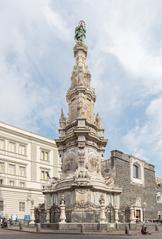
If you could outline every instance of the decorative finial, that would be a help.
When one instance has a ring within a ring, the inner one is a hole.
[[[60,128],[64,128],[66,125],[66,118],[64,114],[63,109],[61,109],[61,114],[59,122],[60,124]]]
[[[86,37],[86,26],[84,21],[82,20],[81,20],[78,25],[75,29],[75,40],[78,41],[83,42]]]
[[[95,122],[96,126],[100,129],[102,128],[102,123],[101,119],[99,115],[99,113],[96,114]]]

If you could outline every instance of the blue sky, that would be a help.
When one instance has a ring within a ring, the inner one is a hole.
[[[0,0],[0,120],[13,125],[54,138],[58,138],[58,123],[61,106],[67,113],[67,107],[65,99],[66,92],[70,84],[70,80],[73,64],[74,30],[80,19],[85,20],[87,27],[88,63],[92,78],[92,86],[96,88],[97,99],[95,107],[95,111],[100,113],[105,127],[105,135],[109,140],[105,155],[108,159],[110,150],[117,149],[142,158],[155,165],[157,174],[162,177],[162,19],[162,0],[133,0],[129,1],[121,0],[60,0]]]

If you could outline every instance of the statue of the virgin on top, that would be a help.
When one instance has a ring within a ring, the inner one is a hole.
[[[84,21],[82,20],[81,20],[78,25],[75,29],[75,40],[78,41],[83,42],[86,37],[86,26]]]

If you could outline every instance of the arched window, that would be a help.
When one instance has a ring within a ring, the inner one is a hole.
[[[133,166],[133,177],[139,179],[141,178],[141,168],[139,164],[138,163],[134,163]]]

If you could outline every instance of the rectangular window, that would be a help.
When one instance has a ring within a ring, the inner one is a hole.
[[[3,179],[0,179],[0,185],[4,184],[3,183]]]
[[[25,202],[19,202],[19,211],[21,212],[25,212]]]
[[[19,166],[19,176],[24,177],[26,176],[26,168],[22,166]]]
[[[157,199],[157,203],[162,203],[162,194],[159,192],[158,192],[156,197]]]
[[[5,173],[5,166],[3,162],[0,162],[0,173]]]
[[[44,150],[41,150],[41,160],[46,161],[50,160],[49,159],[49,152]]]
[[[16,144],[13,142],[9,142],[9,151],[12,152],[16,152]]]
[[[2,139],[0,139],[0,148],[2,151],[5,147],[5,141]]]
[[[24,188],[25,186],[25,182],[20,182],[20,187]]]
[[[49,174],[48,170],[41,170],[41,179],[44,180],[48,180],[48,176]]]
[[[24,155],[26,154],[26,149],[25,145],[19,145],[19,154]]]
[[[14,186],[15,184],[16,183],[12,180],[10,180],[9,183],[10,186]]]
[[[133,177],[138,179],[141,178],[141,174],[140,170],[141,170],[139,165],[133,164]]]
[[[3,211],[4,209],[4,205],[3,201],[0,201],[0,211]]]
[[[16,169],[15,165],[11,164],[9,164],[9,174],[14,175],[16,174]]]

